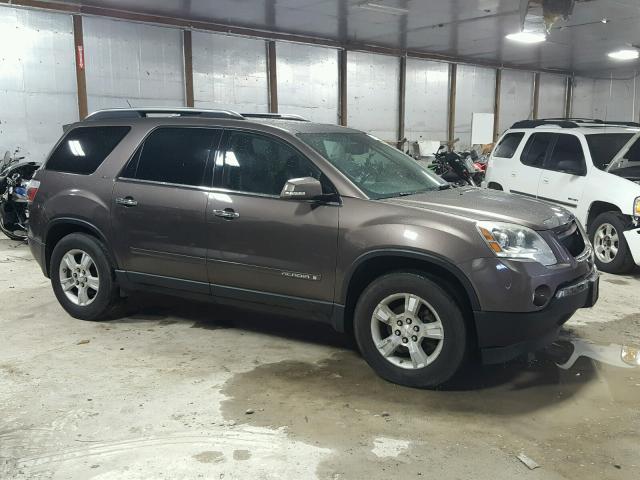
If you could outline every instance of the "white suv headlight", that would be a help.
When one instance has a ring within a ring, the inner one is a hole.
[[[477,222],[477,228],[480,234],[490,249],[499,257],[517,259],[528,259],[536,261],[546,266],[557,264],[557,259],[549,246],[540,235],[533,230],[524,226],[514,224],[498,222]]]

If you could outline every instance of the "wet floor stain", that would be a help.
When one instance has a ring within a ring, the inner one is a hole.
[[[621,285],[623,286],[631,284],[628,281],[620,279],[612,278],[607,278],[603,280],[605,281],[605,282],[617,285]]]
[[[458,451],[478,451],[477,455],[489,455],[492,448],[504,456],[523,450],[556,471],[571,478],[580,464],[588,463],[594,473],[609,471],[612,463],[632,468],[640,451],[640,373],[599,364],[588,358],[578,358],[568,370],[559,369],[553,359],[544,358],[528,363],[523,361],[492,367],[472,368],[445,389],[434,391],[411,389],[388,383],[376,376],[355,352],[343,351],[318,364],[290,360],[261,365],[248,372],[233,376],[222,391],[229,399],[222,404],[223,416],[238,423],[275,428],[285,427],[291,436],[310,444],[332,449],[337,453],[319,467],[320,478],[330,478],[349,468],[355,454],[371,460],[363,468],[360,478],[379,474],[382,468],[400,475],[414,476],[425,471],[426,463],[455,457]],[[380,451],[379,437],[403,442],[402,453],[386,455]],[[615,448],[633,438],[637,446],[620,453]],[[255,415],[245,415],[248,408],[255,409]],[[619,439],[606,432],[621,432]],[[602,449],[605,435],[607,448]]]
[[[224,460],[224,456],[222,452],[218,451],[203,451],[193,456],[193,458],[199,462],[204,463],[219,463]]]
[[[236,460],[241,461],[247,460],[251,458],[251,452],[248,450],[234,450],[233,454],[233,458]]]

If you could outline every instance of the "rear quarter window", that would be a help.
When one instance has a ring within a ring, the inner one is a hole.
[[[524,135],[523,131],[506,134],[497,146],[493,155],[500,158],[512,158],[514,155]]]
[[[47,170],[86,175],[91,174],[96,170],[130,130],[129,126],[107,126],[105,127],[77,127],[69,132],[51,155],[46,165]]]

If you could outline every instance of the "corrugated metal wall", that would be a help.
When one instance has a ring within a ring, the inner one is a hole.
[[[455,148],[461,149],[470,147],[472,117],[472,113],[494,113],[496,69],[465,65],[459,65],[457,69],[457,80],[455,114],[455,137],[460,139]]]
[[[499,127],[498,130],[500,134],[513,125],[513,123],[520,120],[531,119],[533,115],[533,105],[534,75],[530,72],[504,69],[501,74],[500,101]]]
[[[61,125],[78,120],[78,115],[72,22],[71,17],[67,15],[0,7],[0,158],[7,151],[20,150],[20,154],[31,160],[42,161],[62,133]]]
[[[347,66],[348,99],[347,106],[348,110],[347,121],[348,125],[368,132],[383,140],[394,143],[398,141],[399,78],[400,62],[398,57],[380,55],[358,52],[349,52]]]
[[[640,104],[640,79],[635,78],[627,80],[606,80],[575,77],[572,116],[577,117],[597,118],[603,120],[638,121]]]
[[[289,113],[302,115],[309,120],[326,123],[338,123],[338,110],[339,106],[338,91],[338,53],[336,49],[280,42],[276,44],[277,52],[277,80],[279,111]]]
[[[181,30],[93,17],[85,17],[84,22],[84,31],[86,74],[89,112],[105,108],[135,106],[185,106],[183,54]]]
[[[193,32],[193,73],[195,106],[201,108],[218,108],[249,112],[268,112],[268,89],[266,45],[264,40],[244,38],[199,32]]]
[[[448,113],[449,64],[437,62],[408,58],[406,68],[405,119],[405,137],[412,142],[419,139],[445,141],[447,140]]]
[[[540,74],[539,102],[538,105],[538,118],[560,118],[565,116],[566,87],[567,77],[559,75],[547,74]]]

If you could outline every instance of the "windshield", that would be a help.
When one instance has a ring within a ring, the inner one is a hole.
[[[449,184],[433,173],[419,165],[416,161],[390,146],[364,133],[305,133],[297,136],[310,146],[331,163],[346,176],[368,196],[374,199],[381,199],[445,188]]]
[[[615,156],[633,136],[633,133],[605,133],[603,134],[592,134],[586,135],[587,142],[589,147],[594,165],[604,171]]]

